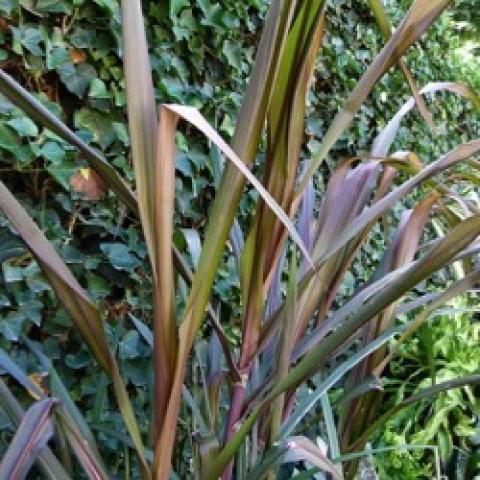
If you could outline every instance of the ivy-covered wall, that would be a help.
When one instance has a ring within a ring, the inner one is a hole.
[[[15,192],[107,315],[111,341],[117,347],[123,370],[138,393],[135,400],[138,411],[146,411],[141,423],[146,431],[149,423],[148,402],[143,386],[152,379],[148,349],[126,316],[129,311],[148,322],[150,312],[148,267],[145,260],[146,250],[138,225],[113,196],[104,193],[99,185],[98,200],[89,201],[73,191],[70,180],[75,173],[88,180],[92,174],[75,150],[50,132],[40,128],[2,97],[0,101],[0,176]],[[104,154],[129,182],[134,183],[124,109],[125,101],[121,56],[118,0],[0,0],[0,66],[33,92],[55,114],[66,120],[84,139]],[[197,106],[227,139],[231,137],[268,3],[262,0],[167,0],[143,2],[147,21],[151,60],[158,102],[173,102]],[[22,332],[42,343],[73,395],[89,413],[92,424],[121,431],[122,419],[109,413],[107,382],[94,364],[35,262],[11,233],[4,219],[0,216],[0,346],[10,351],[29,373],[39,373],[37,364],[20,341]],[[330,0],[328,9],[326,34],[310,96],[304,152],[306,160],[316,151],[331,118],[384,42],[364,0]],[[409,54],[406,62],[420,86],[432,81],[465,81],[480,92],[480,63],[474,47],[475,0],[463,0],[441,18]],[[198,252],[199,239],[193,229],[201,231],[223,165],[219,155],[187,128],[178,137],[176,196],[176,242],[193,264]],[[480,121],[469,103],[450,94],[439,94],[428,100],[438,130],[434,135],[415,112],[410,115],[401,130],[394,148],[415,151],[428,163],[460,142],[480,136]],[[402,74],[394,69],[380,82],[351,127],[338,144],[317,178],[319,196],[323,186],[322,177],[345,156],[368,152],[372,139],[410,94]],[[233,259],[227,254],[214,291],[225,305],[221,313],[228,322],[227,329],[234,336],[236,315],[228,309],[229,299],[238,295]],[[389,0],[385,2],[394,23],[398,22],[410,2],[403,0]],[[240,218],[248,222],[248,205],[256,199],[249,191],[242,198]],[[9,437],[6,417],[0,413],[0,435]],[[118,445],[110,438],[105,447],[114,452]],[[123,460],[112,454],[112,464]]]

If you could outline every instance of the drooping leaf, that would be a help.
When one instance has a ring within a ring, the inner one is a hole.
[[[79,150],[91,164],[107,186],[117,193],[119,197],[128,207],[133,212],[138,211],[136,199],[133,193],[119,175],[105,159],[95,150],[84,142],[80,137],[76,135],[58,118],[39,102],[34,96],[29,93],[10,76],[0,69],[0,91],[34,120],[45,127],[49,129],[66,141],[76,146]]]
[[[245,164],[211,126],[200,113],[199,111],[194,108],[180,105],[164,105],[162,108],[169,110],[193,125],[197,128],[219,148],[235,166],[249,181],[255,188],[269,207],[284,225],[293,239],[307,259],[311,262],[309,253],[291,220],[269,193],[250,171]]]
[[[104,469],[103,464],[99,461],[98,452],[92,449],[90,443],[85,440],[82,432],[77,425],[64,409],[61,406],[57,411],[57,416],[58,420],[61,425],[69,444],[88,477],[88,478],[102,480],[109,480],[110,476]]]
[[[54,399],[46,398],[33,404],[29,409],[23,418],[11,443],[0,464],[0,478],[7,479],[17,479],[25,477],[33,464],[49,441],[54,431],[53,423],[51,417],[52,411],[59,402]]]
[[[1,181],[0,184],[0,207],[35,257],[45,276],[51,284],[59,299],[65,307],[96,359],[102,367],[110,376],[113,382],[118,403],[127,427],[136,446],[137,452],[142,463],[145,477],[148,478],[148,467],[143,455],[143,447],[141,438],[130,401],[116,362],[110,350],[103,327],[102,321],[98,310],[54,249],[37,226]]]
[[[375,157],[387,157],[390,147],[395,137],[403,118],[415,106],[415,98],[410,98],[398,111],[392,118],[375,139],[372,146],[371,155]],[[420,94],[432,93],[445,90],[458,94],[469,100],[478,108],[480,108],[480,98],[466,85],[449,82],[439,82],[428,84],[420,90]]]
[[[5,370],[21,384],[25,388],[38,400],[43,398],[44,394],[40,388],[36,385],[10,357],[3,349],[0,349],[0,367]]]
[[[317,445],[307,438],[300,436],[293,436],[285,439],[275,445],[265,454],[264,459],[249,472],[252,478],[263,478],[266,473],[276,465],[286,463],[304,461],[315,466],[321,471],[328,472],[333,478],[338,480],[343,479],[343,475],[340,473],[339,468],[327,457],[326,446],[320,439],[321,445]]]
[[[40,346],[25,337],[22,339],[38,360],[43,368],[48,372],[48,376],[51,394],[61,401],[62,417],[68,418],[69,423],[75,425],[75,429],[82,441],[83,448],[89,452],[89,456],[94,458],[93,462],[95,463],[100,471],[106,472],[106,471],[93,435],[84,417],[72,399],[61,379],[49,358],[42,352]]]
[[[189,354],[196,333],[200,325],[213,283],[216,267],[219,263],[225,242],[229,234],[236,215],[236,211],[245,182],[244,177],[233,164],[227,163],[218,192],[211,210],[209,223],[205,235],[204,245],[190,294],[181,328],[174,386],[170,399],[163,432],[158,447],[160,454],[161,478],[167,478],[169,474],[177,420],[181,399],[181,389]],[[271,97],[276,76],[278,72],[278,63],[276,59],[283,50],[291,19],[291,15],[295,8],[297,2],[288,0],[274,0],[267,16],[251,76],[239,115],[232,144],[233,151],[249,166],[255,158],[266,116],[267,108]]]
[[[37,464],[45,476],[45,478],[59,480],[71,480],[70,477],[65,470],[62,465],[50,449],[46,445],[40,453],[37,459]],[[18,428],[22,421],[25,415],[25,412],[14,396],[4,382],[0,378],[0,404],[10,419],[13,425]]]
[[[376,83],[395,63],[411,45],[415,43],[431,24],[450,4],[450,0],[415,0],[401,22],[384,47],[369,67],[350,94],[342,110],[338,113],[328,129],[317,155],[312,159],[308,168],[304,174],[297,190],[298,194],[302,193],[308,181],[321,164],[332,147],[349,125]]]
[[[420,113],[427,124],[433,131],[435,128],[432,116],[428,110],[424,101],[419,92],[415,79],[402,58],[398,59],[398,65],[409,85]],[[389,39],[392,34],[392,27],[388,18],[387,14],[383,5],[382,0],[368,0],[368,3],[384,38]]]
[[[330,354],[371,318],[386,307],[419,282],[443,266],[457,254],[469,245],[480,233],[480,216],[469,219],[455,228],[431,250],[428,254],[405,270],[393,281],[375,295],[365,300],[361,307],[351,313],[350,317],[322,342],[313,349],[294,366],[283,380],[275,383],[270,391],[263,399],[246,417],[232,438],[224,447],[218,455],[205,478],[214,478],[221,473],[243,441],[260,415],[273,399],[288,389],[297,385],[317,371],[327,359]]]

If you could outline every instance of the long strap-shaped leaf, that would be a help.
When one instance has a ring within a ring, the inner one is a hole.
[[[169,110],[185,120],[197,128],[222,151],[225,155],[246,178],[252,184],[264,201],[284,225],[288,231],[292,239],[299,247],[305,257],[312,265],[312,261],[309,253],[294,225],[289,217],[276,201],[259,181],[242,160],[207,121],[196,108],[179,105],[164,105],[161,107]],[[171,121],[175,121],[173,117]]]
[[[171,288],[172,276],[167,259],[169,255],[172,229],[171,224],[173,201],[173,162],[176,126],[179,118],[182,118],[197,128],[220,149],[242,174],[246,177],[259,193],[265,202],[285,226],[290,234],[301,250],[307,260],[311,263],[310,255],[294,225],[288,216],[232,149],[210,125],[196,108],[177,105],[162,105],[160,112],[160,120],[159,143],[161,143],[161,161],[157,168],[157,176],[163,188],[157,188],[155,204],[158,208],[158,214],[154,222],[163,228],[162,236],[158,238],[157,261],[164,262],[157,265],[158,291],[162,298],[159,302],[159,308],[164,309],[161,316],[161,324],[163,328],[158,328],[159,356],[155,362],[160,364],[163,376],[167,378],[168,372],[163,372],[166,362],[170,362],[174,354],[173,351],[169,356],[165,356],[165,352],[172,348],[172,344],[175,340],[174,333],[175,324],[172,319],[170,303],[173,293]],[[163,400],[165,388],[165,381],[159,385],[161,403],[159,407],[163,408]],[[166,212],[162,213],[162,208],[167,208]],[[165,176],[161,175],[165,171]]]
[[[110,189],[117,194],[120,199],[134,215],[139,216],[139,207],[136,196],[115,170],[107,161],[103,155],[88,145],[59,119],[54,115],[9,75],[0,69],[0,91],[10,99],[17,107],[21,108],[24,112],[41,125],[49,129],[63,139],[77,147],[81,153]],[[191,283],[193,275],[178,249],[173,245],[173,254],[176,268],[189,285]]]
[[[466,247],[480,234],[480,215],[464,221],[456,227],[444,238],[424,257],[409,268],[377,294],[367,300],[358,310],[354,311],[347,321],[302,359],[281,382],[277,382],[261,403],[248,415],[231,440],[226,444],[202,480],[212,480],[218,477],[244,440],[262,412],[276,397],[288,389],[297,385],[308,378],[322,367],[327,359],[329,354],[342,344],[365,323],[418,283],[435,272]]]
[[[331,258],[352,239],[363,231],[369,223],[379,218],[390,208],[424,182],[480,151],[480,140],[475,140],[461,145],[457,147],[439,159],[427,166],[423,170],[365,210],[361,214],[348,224],[341,234],[336,236],[333,242],[323,244],[316,257],[316,269],[306,273],[299,286],[299,299],[320,267]],[[278,324],[275,320],[277,316],[283,314],[283,310],[280,310],[267,321],[265,330],[262,335],[261,349],[265,346],[276,330]],[[318,339],[322,338],[329,331],[326,327],[330,328],[327,320],[318,330]]]
[[[54,288],[60,300],[68,310],[85,340],[99,363],[108,373],[112,373],[112,360],[98,311],[56,251],[27,213],[2,182],[0,180],[0,207],[35,257]]]
[[[83,468],[89,479],[96,480],[109,480],[110,476],[106,471],[103,464],[96,451],[92,449],[90,444],[85,439],[83,433],[65,408],[61,405],[57,410],[56,414],[58,422],[62,427],[69,444]]]
[[[14,378],[26,389],[30,392],[31,395],[36,399],[40,399],[44,397],[44,395],[40,387],[35,384],[3,349],[0,348],[0,367],[5,370]]]
[[[52,436],[54,431],[53,423],[51,417],[52,409],[57,405],[58,401],[50,398],[46,398],[35,403],[31,406],[22,420],[12,441],[0,464],[0,478],[6,480],[15,480],[24,478],[37,458]]]
[[[87,451],[89,456],[93,458],[92,463],[97,464],[97,470],[101,472],[104,478],[108,478],[108,474],[105,474],[106,470],[93,435],[85,419],[73,401],[51,361],[42,351],[39,345],[24,337],[23,340],[28,347],[36,357],[43,369],[48,372],[51,395],[59,399],[62,403],[61,408],[56,411],[61,413],[60,417],[67,417],[69,423],[73,423],[75,430],[81,438],[82,448]],[[66,437],[70,433],[65,429]]]
[[[45,447],[42,451],[37,459],[37,464],[47,480],[71,480],[68,474],[65,470],[62,465],[48,447]],[[5,383],[0,378],[0,403],[3,409],[8,416],[14,426],[18,427],[24,417],[25,413],[22,407]]]
[[[318,153],[311,161],[308,169],[303,176],[297,191],[300,196],[309,180],[321,164],[342,133],[349,125],[376,83],[420,37],[437,17],[449,6],[451,0],[416,0],[412,5],[406,15],[385,46],[369,67],[350,94],[343,109],[338,113],[326,133]]]
[[[373,220],[380,217],[385,211],[412,191],[419,185],[433,176],[453,166],[459,162],[475,154],[480,151],[480,140],[473,140],[457,147],[436,161],[426,167],[416,175],[391,192],[383,198],[368,208],[349,225],[336,240],[334,245],[325,245],[323,249],[318,254],[316,267],[322,264],[334,254],[352,238],[363,230],[366,225]]]
[[[232,163],[227,163],[217,195],[211,209],[209,222],[205,234],[204,244],[191,290],[180,334],[174,389],[171,396],[161,440],[156,451],[159,466],[156,479],[167,479],[169,475],[178,413],[181,399],[181,392],[188,356],[196,333],[202,321],[214,279],[216,267],[220,261],[225,243],[231,229],[245,183],[245,178]],[[278,59],[282,54],[293,14],[297,5],[297,0],[273,0],[267,16],[251,77],[237,122],[232,148],[247,165],[251,164],[255,158],[279,66]]]
[[[376,367],[374,371],[376,376],[380,376],[387,365],[391,360],[398,353],[400,345],[411,337],[427,320],[434,310],[456,297],[464,293],[468,290],[480,284],[480,269],[476,269],[463,278],[455,282],[430,303],[424,311],[416,317],[413,321],[409,323],[406,330],[398,340],[395,347],[390,350],[388,354]]]
[[[282,463],[305,461],[315,466],[320,470],[330,473],[335,480],[343,480],[343,477],[338,466],[334,465],[332,461],[326,456],[326,445],[320,447],[307,438],[302,436],[291,436],[277,443],[266,452],[265,457],[262,462],[255,466],[249,473],[249,478],[256,479],[264,478],[265,474],[277,464]]]
[[[154,348],[153,352],[154,364],[154,414],[153,437],[155,441],[160,435],[173,381],[176,361],[178,336],[177,325],[175,315],[175,292],[172,257],[174,201],[175,189],[175,139],[178,116],[163,107],[160,111],[160,119],[158,133],[157,157],[153,174],[155,187],[153,194],[154,213],[153,224],[155,231],[156,241],[154,255],[152,261],[156,275],[153,294],[154,312]]]
[[[59,119],[4,71],[0,69],[0,90],[5,96],[37,122],[50,130],[66,141],[77,147],[81,153],[93,167],[108,187],[114,191],[130,210],[134,212],[138,209],[135,196],[123,180],[111,165],[107,162],[103,156],[94,149],[88,145]]]
[[[0,207],[33,254],[41,267],[43,272],[53,287],[59,299],[64,306],[98,362],[112,379],[118,403],[128,430],[131,436],[142,464],[144,476],[148,478],[148,467],[143,455],[143,447],[140,434],[124,383],[121,377],[115,360],[109,348],[99,311],[89,298],[56,251],[48,241],[35,223],[28,215],[20,204],[0,180]]]
[[[156,157],[157,128],[158,122],[151,70],[144,27],[140,0],[121,0],[122,19],[123,59],[126,84],[126,94],[131,147],[137,188],[138,204],[143,229],[154,272],[156,271],[155,252],[157,247],[154,214]]]
[[[175,128],[179,118],[182,118],[197,128],[219,148],[235,166],[252,184],[257,190],[265,202],[275,213],[285,226],[294,240],[299,246],[305,257],[311,262],[309,254],[301,238],[289,217],[250,171],[244,163],[195,108],[178,105],[162,105],[161,110],[161,133],[169,132],[169,135],[162,135],[162,148],[163,162],[172,163],[172,159],[165,156],[167,151],[173,156],[175,137]],[[181,383],[183,383],[183,370],[186,365],[186,359],[195,333],[203,316],[196,315],[194,323],[190,321],[189,317],[184,321],[180,334],[179,355],[173,394],[170,399],[170,403],[176,398],[180,400]],[[164,441],[160,440],[156,448],[154,471],[159,471],[157,478],[165,478],[167,468],[164,459],[167,450],[162,447]],[[172,433],[172,428],[168,423],[164,423],[162,435],[170,437]]]
[[[315,405],[328,390],[340,380],[345,374],[373,352],[383,345],[394,336],[406,328],[404,327],[396,327],[378,336],[378,337],[352,356],[333,371],[315,390],[304,397],[296,408],[294,413],[286,420],[282,427],[282,436],[286,436],[291,435],[304,416],[308,414]]]
[[[412,96],[397,112],[390,120],[375,139],[372,146],[371,155],[375,157],[386,157],[400,126],[401,121],[406,114],[412,110],[415,105],[415,100]],[[476,109],[480,109],[480,98],[466,85],[460,83],[446,82],[434,82],[428,84],[418,92],[422,95],[439,91],[449,91],[457,94],[471,101]]]
[[[398,65],[409,85],[420,113],[426,122],[430,127],[433,130],[435,126],[431,114],[428,110],[423,99],[419,93],[415,80],[402,58],[398,59]],[[387,14],[383,5],[382,0],[368,0],[368,3],[383,36],[388,40],[392,34],[392,27],[388,18]]]

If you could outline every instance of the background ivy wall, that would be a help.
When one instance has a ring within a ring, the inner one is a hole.
[[[145,262],[146,249],[137,224],[117,202],[97,185],[99,200],[89,201],[71,189],[71,177],[87,165],[73,149],[50,132],[39,128],[4,99],[0,97],[0,175],[27,207],[108,317],[111,343],[117,345],[124,372],[128,375],[138,411],[148,410],[148,401],[143,388],[150,379],[149,351],[126,316],[129,311],[149,322],[149,270]],[[133,172],[129,157],[129,141],[124,112],[125,100],[122,70],[118,2],[114,0],[0,0],[0,66],[33,91],[52,112],[66,120],[87,142],[102,150],[127,180],[133,183]],[[231,135],[261,29],[266,3],[262,0],[167,0],[144,2],[152,64],[158,101],[195,105],[228,139]],[[41,342],[55,362],[75,400],[83,404],[93,424],[105,429],[121,429],[121,419],[110,413],[107,383],[70,324],[36,265],[0,217],[0,343],[31,373],[42,373],[19,341],[22,332]],[[327,125],[383,42],[364,0],[330,0],[328,10],[328,28],[309,100],[305,159],[316,151]],[[463,0],[441,18],[409,54],[406,61],[420,86],[430,81],[465,81],[480,92],[480,61],[476,51],[478,16],[475,0]],[[176,195],[176,241],[193,265],[197,257],[200,241],[194,230],[201,231],[222,166],[218,153],[187,129],[178,135]],[[468,103],[451,95],[438,94],[428,101],[438,130],[434,136],[416,112],[409,116],[393,148],[417,151],[425,162],[480,134],[480,122]],[[344,156],[366,153],[375,134],[410,95],[402,75],[396,69],[384,77],[346,135],[341,140],[317,177],[317,192],[321,195],[324,177]],[[227,252],[214,292],[222,302],[222,316],[232,337],[238,334],[238,315],[228,309],[229,299],[238,295],[233,256]],[[389,0],[385,2],[394,24],[400,19],[411,1]],[[254,192],[247,192],[241,201],[240,222],[249,222],[249,204],[255,200]],[[105,448],[110,449],[113,466],[122,462],[121,456],[112,454],[121,446],[110,439]],[[0,413],[0,436],[10,437],[7,418]],[[368,254],[375,263],[377,246],[374,241]],[[360,272],[350,282],[360,282],[367,272]],[[142,418],[143,428],[148,429],[149,413]],[[87,181],[92,173],[85,169],[79,172]],[[181,442],[189,443],[188,436],[180,429]]]

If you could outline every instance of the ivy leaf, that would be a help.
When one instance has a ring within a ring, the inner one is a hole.
[[[1,293],[0,294],[0,307],[9,307],[11,306],[11,302],[10,300],[5,294]]]
[[[49,141],[44,144],[39,152],[42,157],[58,165],[63,159],[65,155],[65,151],[60,146],[57,142],[53,142]]]
[[[4,279],[5,283],[9,283],[18,282],[23,280],[23,272],[22,268],[9,265],[9,263],[5,262],[4,262],[2,266]]]
[[[38,56],[42,56],[44,53],[43,49],[39,45],[43,40],[41,33],[38,29],[31,28],[27,28],[23,33],[21,43],[26,49],[34,55]]]
[[[81,350],[78,354],[74,355],[75,354],[66,354],[65,361],[66,365],[73,369],[79,369],[84,368],[91,363],[91,357],[87,351]]]
[[[223,29],[222,15],[223,11],[221,6],[217,3],[213,4],[208,0],[198,0],[198,4],[202,11],[205,17],[201,21],[202,25]]]
[[[32,300],[19,302],[19,306],[20,306],[23,313],[28,320],[32,322],[38,326],[40,326],[42,322],[42,315],[43,303],[38,300],[34,298]]]
[[[115,132],[117,139],[122,142],[125,146],[129,146],[130,142],[128,132],[124,123],[116,122],[112,122],[112,126]]]
[[[241,70],[242,54],[242,50],[241,46],[237,43],[227,39],[223,45],[222,51],[230,66],[231,66],[240,71]]]
[[[170,18],[173,22],[174,21],[179,13],[184,7],[190,7],[189,0],[170,0]]]
[[[84,128],[90,132],[91,132],[94,141],[100,145],[104,150],[114,141],[116,136],[115,131],[112,125],[112,117],[103,113],[85,108],[83,108],[75,113],[75,125],[79,128]]]
[[[0,0],[0,11],[6,13],[10,15],[14,9],[18,8],[18,0],[17,1],[13,0]]]
[[[20,117],[16,118],[13,118],[6,123],[15,130],[19,134],[23,136],[31,136],[35,137],[39,134],[38,128],[34,122],[27,117]]]
[[[20,145],[18,139],[5,125],[0,123],[0,147],[3,148],[13,154],[16,159],[21,163],[28,163],[32,156],[32,152],[28,146]]]
[[[35,293],[40,293],[46,291],[51,291],[52,289],[49,282],[45,278],[41,273],[37,273],[33,275],[26,278],[26,282],[30,290]]]
[[[6,340],[17,342],[20,336],[22,325],[25,318],[24,314],[18,311],[8,313],[4,318],[0,320],[0,331]]]
[[[180,15],[175,21],[174,25],[172,28],[177,41],[181,41],[183,39],[189,39],[196,27],[194,17],[191,9],[187,9],[182,11]]]
[[[106,193],[106,188],[104,183],[97,173],[90,167],[81,169],[71,177],[70,184],[75,192],[82,194],[83,198],[89,201],[97,201],[103,198]]]
[[[19,241],[17,237],[10,233],[10,231],[6,228],[0,229],[0,262],[4,262],[6,260],[10,258],[20,256],[24,252],[24,248],[23,244]],[[6,262],[4,265],[8,265]]]
[[[60,65],[56,70],[59,75],[62,82],[69,91],[81,98],[82,98],[84,94],[91,82],[96,76],[96,72],[92,65],[85,63],[74,65],[71,63]]]
[[[113,267],[118,270],[125,270],[130,271],[134,269],[140,262],[138,258],[130,252],[129,248],[125,244],[119,243],[100,243],[100,248],[107,257]]]
[[[54,46],[46,57],[46,65],[49,70],[53,70],[63,65],[71,63],[72,60],[69,51],[63,46]]]
[[[93,46],[95,42],[95,30],[91,29],[86,29],[79,26],[75,26],[70,37],[70,40],[75,47],[79,49],[85,48],[89,48]]]
[[[107,90],[105,83],[101,80],[97,78],[92,79],[92,80],[90,84],[89,97],[97,99],[110,99],[111,95]]]
[[[92,273],[88,278],[88,291],[91,296],[95,301],[110,294],[112,289],[112,285],[104,278],[98,275]]]
[[[63,13],[68,15],[72,13],[71,7],[65,2],[60,0],[38,0],[36,4],[36,10],[41,12],[56,13]]]
[[[137,331],[131,329],[123,338],[119,344],[119,357],[122,359],[132,359],[138,357],[140,354],[140,346],[139,335]]]

